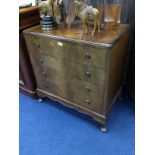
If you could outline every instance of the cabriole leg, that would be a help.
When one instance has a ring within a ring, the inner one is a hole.
[[[38,98],[38,102],[43,102],[43,98]]]
[[[95,122],[96,121],[101,127],[101,131],[104,132],[108,131],[107,130],[105,126],[106,122],[106,119],[100,118],[102,119],[97,118],[93,118]]]
[[[42,95],[38,94],[37,93],[38,97],[38,102],[43,102],[44,98]]]
[[[104,126],[101,126],[101,130],[102,132],[106,132],[107,130],[108,129]]]

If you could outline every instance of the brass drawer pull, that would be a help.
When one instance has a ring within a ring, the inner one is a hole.
[[[46,83],[45,81],[45,88],[49,88],[47,81]]]
[[[90,53],[86,53],[85,56],[85,57],[86,60],[90,60],[91,58],[91,54]]]
[[[85,102],[85,103],[90,105],[91,103],[91,102],[88,98]]]
[[[44,72],[40,73],[45,77],[48,75]]]
[[[86,72],[86,77],[88,78],[92,77],[92,76],[91,72],[87,71]]]
[[[86,86],[86,91],[91,92],[91,88],[88,86]]]
[[[39,58],[38,60],[37,58],[37,63],[39,64],[43,64],[44,60],[43,62],[43,59]]]
[[[40,45],[38,43],[34,43],[34,47],[36,48],[40,48]]]

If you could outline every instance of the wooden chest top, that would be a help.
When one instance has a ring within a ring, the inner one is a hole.
[[[98,34],[97,33],[93,36],[89,35],[91,34],[83,35],[81,39],[82,27],[82,25],[80,24],[73,24],[71,28],[67,28],[67,25],[65,24],[61,24],[54,30],[49,32],[47,31],[43,31],[40,26],[40,25],[30,28],[29,29],[25,31],[25,33],[38,35],[43,36],[47,36],[52,38],[56,38],[60,40],[64,40],[74,42],[83,43],[96,46],[103,47],[112,47],[117,41],[121,36],[129,30],[129,26],[124,24],[118,24],[113,26],[109,28],[107,27],[109,26],[105,25],[104,30],[100,31],[102,32]]]

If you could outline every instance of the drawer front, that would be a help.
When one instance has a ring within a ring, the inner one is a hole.
[[[43,74],[50,79],[52,79],[52,81],[55,81],[56,78],[61,77],[65,78],[66,80],[74,78],[80,80],[89,82],[93,84],[99,84],[103,86],[104,84],[105,74],[104,70],[100,69],[97,69],[92,67],[74,63],[70,62],[67,62],[63,60],[47,56],[43,55],[39,55],[31,58],[35,59],[33,60],[35,68],[33,69],[35,70],[39,70],[37,71],[40,75],[41,72]],[[36,75],[36,79],[37,77],[39,75]]]
[[[99,85],[95,85],[95,86],[87,82],[81,81],[76,79],[72,79],[68,81],[65,79],[64,78],[60,79],[59,78],[54,81],[45,77],[43,77],[42,74],[39,78],[39,81],[38,88],[55,95],[59,97],[63,98],[69,101],[87,108],[96,112],[101,113],[103,97],[103,87],[102,87]]]
[[[39,53],[57,58],[58,58],[74,62],[75,63],[85,64],[86,65],[105,69],[106,60],[106,56],[107,54],[106,50],[102,49],[93,48],[85,45],[85,46],[81,44],[68,42],[63,41],[59,41],[59,40],[46,37],[36,36],[26,35],[26,39],[28,44],[29,44],[30,52],[37,53]]]

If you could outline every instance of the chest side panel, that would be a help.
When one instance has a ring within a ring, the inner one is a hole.
[[[104,107],[104,113],[106,113],[107,114],[110,110],[114,102],[113,102],[116,97],[117,97],[119,89],[120,89],[123,81],[124,70],[125,68],[125,63],[128,50],[128,44],[129,40],[130,32],[128,32],[124,34],[115,45],[111,50],[108,56],[108,61],[109,65],[107,74],[108,78],[106,82],[107,84],[107,88],[104,96],[106,101]]]

